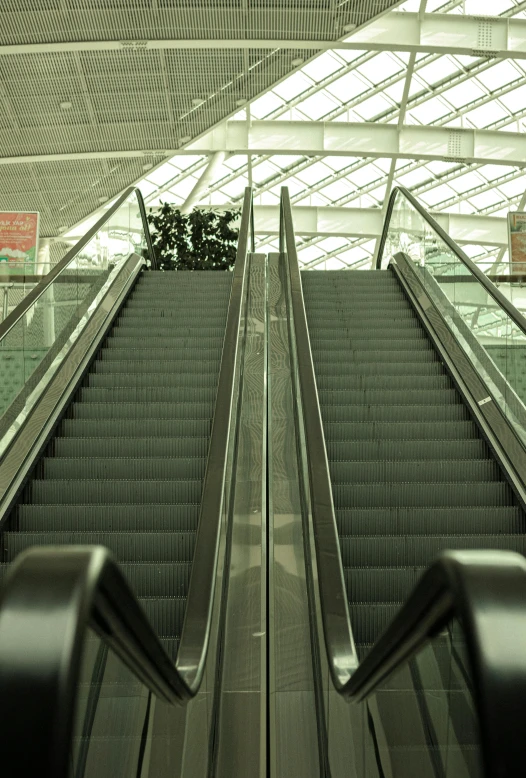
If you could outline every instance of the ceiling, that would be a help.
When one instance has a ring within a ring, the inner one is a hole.
[[[336,41],[399,4],[397,0],[147,0],[2,0],[0,7],[0,209],[40,211],[42,236],[53,237],[72,227],[154,167],[233,114],[244,104],[266,91],[318,52],[317,43]]]

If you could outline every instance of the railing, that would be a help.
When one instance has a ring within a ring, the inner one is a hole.
[[[462,347],[468,359],[475,367],[488,389],[486,396],[491,398],[526,449],[526,386],[522,378],[526,373],[526,318],[520,310],[526,311],[526,296],[518,283],[508,282],[497,287],[447,234],[410,192],[402,188],[396,188],[391,195],[380,246],[378,267],[385,266],[390,260],[400,256],[399,268],[407,262],[422,286]]]
[[[302,407],[302,423],[305,437],[314,557],[307,566],[316,595],[310,606],[318,621],[317,632],[326,654],[329,685],[323,688],[329,762],[336,753],[336,764],[343,765],[353,758],[356,774],[369,774],[373,763],[380,767],[384,758],[395,774],[422,774],[423,763],[404,763],[404,772],[396,773],[395,752],[389,750],[389,728],[395,744],[403,731],[405,715],[414,731],[405,730],[415,754],[427,754],[429,774],[444,775],[459,761],[470,776],[510,776],[518,774],[526,760],[526,746],[513,723],[526,714],[526,661],[523,650],[516,650],[526,639],[526,560],[516,553],[475,551],[444,553],[425,573],[401,610],[360,664],[357,656],[349,617],[329,472],[303,298],[288,191],[284,187],[281,200],[280,253],[284,253],[290,280],[290,295]],[[367,700],[366,706],[341,706],[342,699],[355,702]],[[353,742],[354,732],[364,739],[359,748]],[[380,744],[376,731],[377,725],[383,730]],[[424,673],[430,673],[433,680],[428,682]]]

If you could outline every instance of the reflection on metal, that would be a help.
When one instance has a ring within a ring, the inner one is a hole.
[[[219,778],[262,778],[267,775],[267,592],[266,418],[266,256],[252,254],[250,262],[243,378],[237,453],[233,480],[234,486],[229,572],[224,629],[218,739],[215,775]]]
[[[278,254],[270,254],[268,267],[269,395],[269,446],[268,457],[269,479],[269,681],[270,727],[269,738],[272,775],[294,778],[318,778],[322,773],[317,735],[322,724],[318,721],[313,673],[313,648],[311,642],[303,528],[303,512],[309,508],[302,499],[297,440],[299,433],[296,429],[294,406],[294,391],[289,334],[286,278],[283,258]]]

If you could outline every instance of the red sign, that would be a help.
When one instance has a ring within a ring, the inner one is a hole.
[[[0,262],[6,262],[14,266],[22,264],[32,263],[36,261],[38,246],[39,214],[34,212],[0,212]]]

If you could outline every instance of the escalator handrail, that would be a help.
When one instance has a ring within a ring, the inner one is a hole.
[[[485,776],[511,776],[521,773],[526,757],[526,745],[517,728],[517,722],[523,719],[526,707],[526,559],[520,554],[508,551],[474,551],[445,551],[425,572],[396,616],[362,662],[354,675],[342,690],[342,695],[357,703],[370,695],[390,674],[417,653],[429,639],[439,634],[452,618],[457,618],[463,631],[472,681],[472,690],[478,721]]]
[[[280,253],[284,255],[290,280],[290,290],[297,359],[307,454],[312,521],[318,573],[318,586],[329,670],[336,690],[341,691],[352,676],[358,664],[349,615],[332,492],[332,487],[308,329],[295,240],[289,192],[287,187],[282,187],[280,213]]]
[[[188,699],[189,695],[184,681],[166,652],[110,552],[102,547],[65,547],[33,548],[21,553],[11,565],[0,593],[0,694],[4,704],[0,734],[2,756],[8,764],[19,766],[26,751],[32,752],[40,775],[61,778],[68,774],[83,647],[89,627],[97,633],[151,692],[171,704]],[[28,732],[32,741],[28,747]]]
[[[396,199],[399,194],[403,195],[434,231],[484,288],[487,292],[507,314],[521,331],[526,335],[526,319],[495,285],[465,253],[461,248],[445,231],[410,191],[403,187],[395,187],[391,193],[385,218],[377,256],[376,269],[380,269],[389,230],[392,215]]]
[[[46,291],[59,275],[68,267],[71,262],[96,234],[111,218],[114,214],[131,195],[135,193],[138,203],[152,269],[157,269],[156,256],[153,247],[149,230],[144,201],[140,189],[132,186],[125,190],[117,200],[101,217],[96,223],[66,254],[60,262],[56,264],[7,316],[0,324],[0,341],[8,334],[35,303]]]
[[[186,687],[193,696],[199,688],[204,670],[209,638],[218,558],[230,432],[235,410],[235,377],[240,356],[239,339],[247,287],[247,254],[254,251],[253,190],[248,186],[245,191],[231,293],[229,303],[213,421],[201,501],[196,544],[188,593],[185,618],[175,666],[185,680]]]

